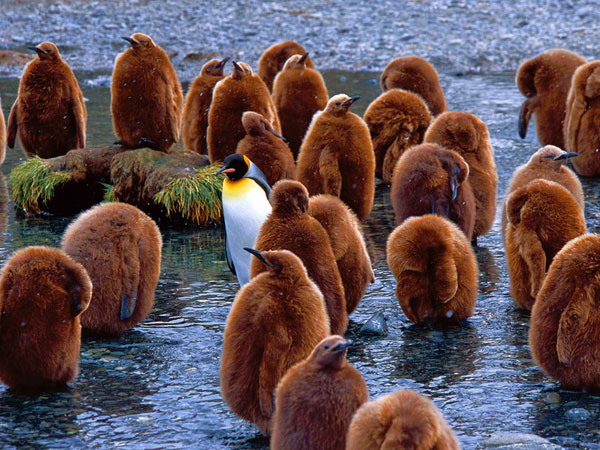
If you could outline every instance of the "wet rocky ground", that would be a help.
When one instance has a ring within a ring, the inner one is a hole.
[[[269,442],[252,425],[233,415],[220,396],[219,365],[226,318],[238,287],[225,262],[224,235],[222,229],[175,228],[163,225],[163,259],[155,306],[148,320],[116,340],[83,339],[80,375],[67,392],[26,398],[0,386],[0,448],[139,448],[268,449]],[[536,367],[528,347],[529,315],[516,309],[511,298],[505,256],[499,232],[499,215],[490,234],[481,238],[475,250],[480,270],[478,297],[475,312],[467,326],[442,332],[413,327],[403,314],[394,295],[395,283],[386,263],[385,244],[394,224],[388,188],[378,187],[373,212],[363,224],[376,278],[356,311],[351,315],[348,336],[362,344],[350,352],[349,359],[365,378],[371,399],[396,389],[411,388],[430,396],[455,430],[463,448],[558,448],[600,449],[600,396],[564,391]],[[471,111],[485,121],[489,128],[499,176],[498,203],[502,200],[512,171],[538,148],[533,126],[525,141],[517,137],[517,117],[522,98],[514,84],[514,73],[458,76],[440,73],[450,109]],[[0,197],[0,266],[14,250],[33,244],[58,245],[70,218],[48,217],[21,217]],[[88,108],[88,145],[101,146],[113,141],[109,110],[110,92],[106,87],[91,87],[84,81],[91,75],[78,73]],[[361,115],[369,102],[379,94],[378,73],[328,71],[323,74],[330,91],[363,96],[351,109]],[[600,181],[583,179],[589,232],[600,232]],[[387,316],[389,332],[385,337],[364,338],[358,335],[359,327],[378,310]],[[0,90],[5,116],[17,92],[18,79],[0,79]],[[24,158],[19,149],[9,151],[0,172],[5,175]]]
[[[127,45],[119,38],[140,31],[148,34],[169,52],[181,79],[189,81],[198,73],[202,63],[212,55],[229,56],[256,65],[261,53],[274,42],[286,39],[296,40],[308,48],[319,69],[380,70],[393,58],[401,55],[414,54],[430,60],[442,73],[478,72],[482,73],[514,71],[522,60],[549,48],[564,47],[592,59],[598,56],[597,44],[600,40],[600,11],[597,0],[420,0],[367,2],[360,0],[310,0],[297,2],[253,0],[239,1],[217,0],[117,0],[108,2],[96,0],[0,0],[0,49],[24,50],[29,46],[45,40],[55,41],[74,70],[101,72],[105,74],[89,83],[107,83],[115,57]],[[0,67],[0,74],[20,75],[20,66]]]

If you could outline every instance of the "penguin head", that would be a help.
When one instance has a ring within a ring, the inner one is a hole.
[[[268,272],[280,278],[299,279],[302,277],[308,277],[305,267],[300,258],[290,251],[286,250],[259,251],[251,248],[245,248],[243,249],[252,254],[264,264]]]
[[[437,143],[447,148],[467,152],[474,153],[478,151],[480,147],[480,143],[488,139],[487,130],[484,123],[470,113],[453,111],[448,111],[438,115],[427,130],[425,142],[432,142]]]
[[[28,48],[36,52],[40,60],[51,61],[60,60],[61,56],[59,51],[55,44],[48,42],[42,42],[37,46]]]
[[[306,213],[308,206],[309,196],[306,188],[301,182],[290,180],[279,180],[273,187],[270,199],[272,207],[273,213],[284,216],[288,216],[301,215]]]
[[[330,98],[326,106],[325,111],[331,114],[340,116],[346,114],[353,103],[360,99],[360,96],[349,97],[345,94],[338,94]]]
[[[578,153],[564,151],[557,147],[552,145],[546,145],[534,153],[531,157],[527,165],[534,168],[544,168],[558,171],[569,158],[578,156]]]
[[[315,348],[307,360],[321,368],[327,368],[340,369],[346,362],[346,357],[347,347],[353,344],[353,342],[345,339],[341,336],[337,335],[332,335],[322,340]]]
[[[306,59],[310,53],[307,52],[302,55],[293,55],[287,59],[283,67],[283,70],[302,70],[306,69]]]
[[[253,111],[245,111],[242,116],[242,124],[245,130],[247,135],[254,136],[262,136],[269,133],[282,140],[287,144],[287,140],[276,132],[268,121],[260,114]]]
[[[225,158],[223,167],[216,172],[217,175],[223,173],[226,175],[229,180],[236,181],[245,178],[253,179],[264,191],[268,198],[272,190],[271,189],[263,172],[244,155],[235,153],[229,155]]]
[[[455,201],[457,197],[460,186],[467,180],[469,173],[469,166],[461,156],[456,152],[449,150],[439,147],[442,151],[437,154],[442,168],[446,171],[449,180],[450,198],[451,201]]]
[[[236,80],[240,80],[253,75],[252,67],[246,63],[242,62],[238,62],[231,60],[234,67],[231,77]]]
[[[142,33],[135,33],[128,37],[123,37],[123,39],[127,41],[131,46],[132,49],[136,52],[144,52],[148,50],[156,47],[156,46],[152,39],[148,36]]]
[[[224,67],[229,58],[227,57],[221,60],[213,59],[204,64],[201,70],[201,75],[216,76],[224,76]]]

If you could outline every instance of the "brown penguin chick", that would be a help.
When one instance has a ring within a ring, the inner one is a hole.
[[[376,174],[385,184],[390,184],[396,162],[406,149],[422,143],[424,134],[432,118],[423,100],[417,95],[411,92],[399,89],[392,89],[383,93],[371,103],[365,112],[364,119],[368,126],[372,139],[376,162]]]
[[[526,185],[530,182],[536,179],[544,179],[558,183],[568,190],[574,198],[583,212],[584,210],[584,197],[581,184],[576,174],[564,165],[568,158],[578,157],[577,153],[568,152],[564,151],[557,147],[548,145],[539,149],[532,155],[527,163],[518,167],[515,171],[509,183],[509,186],[502,206],[501,219],[501,229],[503,240],[505,237],[507,222],[506,209],[506,200],[510,193]]]
[[[241,121],[243,113],[247,111],[253,111],[262,115],[277,133],[281,132],[279,120],[270,94],[264,83],[258,76],[253,74],[251,67],[245,63],[233,61],[234,68],[232,74],[217,83],[213,91],[213,97],[209,111],[208,120],[207,140],[210,162],[223,161],[229,154],[234,153],[238,142],[243,139],[246,134]]]
[[[391,61],[386,67],[381,76],[380,81],[381,87],[384,92],[394,88],[398,88],[413,92],[422,97],[429,109],[432,115],[436,116],[446,110],[446,103],[443,91],[436,70],[429,62],[422,58],[415,56],[399,57]]]
[[[429,214],[418,217],[412,217],[406,220],[391,233],[387,245],[387,262],[397,282],[396,296],[404,313],[413,323],[424,323],[435,327],[458,324],[473,315],[477,295],[478,279],[478,268],[472,247],[462,231],[454,224],[442,217]]]
[[[5,123],[4,116],[2,109],[1,100],[0,103],[0,164],[4,163],[6,152],[6,127]]]
[[[599,135],[600,131],[600,59],[581,66],[574,73],[570,90],[568,95],[567,108],[564,131],[565,139],[565,149],[578,152],[579,157],[573,160],[573,165],[577,173],[583,176],[600,176],[600,154],[598,150],[600,143]]]
[[[505,239],[506,256],[510,279],[510,288],[513,299],[518,306],[524,309],[531,310],[553,258],[568,241],[586,233],[585,219],[580,208],[569,191],[557,183],[542,179],[532,181],[511,193],[507,198],[506,211],[508,221]]]
[[[258,75],[268,88],[269,92],[273,91],[273,86],[274,80],[279,71],[281,71],[286,61],[293,55],[302,55],[307,53],[303,46],[293,41],[283,41],[273,45],[266,50],[261,57],[258,63]],[[307,56],[305,63],[306,67],[310,68],[314,68],[311,58]]]
[[[453,431],[435,404],[427,397],[411,390],[398,390],[362,405],[354,415],[348,431],[346,450],[371,450],[402,449],[439,450],[458,450],[460,446]]]
[[[325,108],[329,97],[323,78],[319,72],[306,66],[307,52],[302,55],[293,55],[286,62],[281,72],[276,76],[273,86],[273,100],[281,123],[282,133],[290,142],[290,148],[296,159],[305,134],[315,113]]]
[[[425,133],[424,142],[437,144],[460,154],[465,160],[469,167],[469,175],[468,179],[475,197],[476,213],[473,235],[474,241],[479,236],[485,235],[491,228],[496,214],[497,172],[494,157],[486,124],[474,115],[466,112],[448,112],[440,113]]]
[[[9,148],[14,148],[17,131],[23,149],[28,156],[37,155],[43,158],[49,158],[62,155],[73,149],[86,147],[86,127],[87,113],[80,87],[72,71],[62,58],[58,49],[53,43],[44,42],[35,47],[29,47],[39,56],[26,65],[20,80],[18,96],[13,105],[8,119],[7,144]]]
[[[182,135],[185,148],[196,152],[200,154],[208,154],[207,138],[208,116],[209,108],[212,100],[213,90],[216,84],[225,77],[223,68],[229,57],[221,60],[213,59],[209,61],[202,67],[200,75],[194,80],[186,96],[183,117]]]
[[[183,98],[181,86],[174,69],[166,52],[152,41],[148,35],[137,33],[123,38],[132,46],[118,55],[115,61],[111,84],[111,109],[114,132],[120,144],[128,148],[148,147],[157,150],[166,152],[178,141],[182,118]]]
[[[370,260],[365,243],[361,225],[356,216],[339,198],[325,194],[314,196],[309,199],[308,213],[319,221],[328,234],[333,252],[344,288],[346,303],[346,310],[349,315],[355,310],[363,296],[369,283],[373,283],[375,279]]]
[[[123,203],[104,203],[87,210],[71,223],[64,234],[62,242],[62,250],[86,268],[94,286],[93,294],[90,306],[80,319],[85,331],[91,334],[107,336],[118,336],[146,318],[150,313],[154,300],[154,295],[160,272],[162,241],[160,231],[153,220],[134,206]]]
[[[290,250],[300,258],[304,264],[309,276],[317,285],[321,291],[325,300],[330,321],[331,332],[337,334],[343,334],[347,326],[347,316],[344,289],[340,275],[327,233],[321,224],[314,218],[307,213],[309,199],[307,190],[300,182],[288,180],[281,180],[273,186],[270,198],[272,212],[262,225],[256,239],[255,248],[259,251],[285,249]],[[251,279],[265,270],[264,265],[255,259],[251,262],[250,273]]]
[[[271,125],[264,117],[257,113],[252,111],[245,111],[242,116],[242,122],[246,135],[237,145],[236,153],[246,155],[264,174],[270,187],[281,179],[296,179],[296,168],[293,156],[283,137],[276,132]]]
[[[3,268],[0,278],[0,306],[1,310],[0,333],[0,380],[11,388],[24,391],[35,391],[61,389],[77,376],[81,336],[80,314],[87,308],[91,298],[92,284],[85,269],[58,249],[43,247],[28,247],[14,253]]]
[[[531,116],[535,114],[537,137],[541,145],[554,145],[560,148],[565,148],[565,142],[562,129],[565,121],[566,103],[573,74],[578,67],[586,62],[581,56],[563,49],[550,49],[522,63],[516,74],[516,83],[518,88],[527,99],[522,105],[519,116],[519,134],[522,139],[526,137],[527,129]]]
[[[302,261],[290,251],[284,250],[260,252],[247,248],[267,270],[255,277],[239,291],[234,301],[226,323],[220,373],[221,391],[223,397],[234,413],[254,423],[263,434],[269,435],[271,418],[274,411],[275,387],[290,367],[308,357],[315,346],[330,334],[328,318],[323,297],[315,283],[309,279]]]
[[[308,358],[292,367],[282,379],[277,387],[275,413],[273,417],[273,433],[270,446],[274,450],[299,450],[308,449],[331,450],[345,450],[346,435],[353,415],[362,404],[368,401],[368,391],[363,377],[353,366],[346,361],[346,351],[351,342],[338,335],[333,335],[326,338],[317,345]]]
[[[349,107],[361,97],[349,97],[343,93],[331,97],[324,111],[315,114],[301,147],[297,162],[297,179],[305,185],[311,195],[325,193],[341,198],[356,214],[360,220],[364,220],[369,214],[373,206],[375,182],[375,159],[368,127],[360,117],[348,111]]]
[[[470,241],[472,237],[475,220],[475,198],[468,180],[469,168],[466,162],[458,153],[444,148],[436,144],[423,144],[409,148],[401,157],[396,165],[393,176],[390,194],[396,219],[396,225],[400,225],[408,217],[433,213],[444,216],[457,224]]]
[[[598,301],[600,290],[600,235],[588,234],[569,241],[555,257],[533,307],[531,315],[531,326],[529,332],[529,341],[533,358],[545,373],[559,381],[563,389],[572,390],[600,391],[600,316],[598,309]]]

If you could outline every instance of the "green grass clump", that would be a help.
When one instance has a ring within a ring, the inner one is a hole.
[[[210,223],[222,223],[222,204],[221,200],[223,180],[224,176],[215,174],[222,164],[214,164],[197,170],[190,176],[173,179],[159,192],[154,197],[154,202],[164,207],[168,216],[175,214],[181,215],[184,219],[189,220],[199,225],[206,225]]]
[[[104,193],[103,202],[117,202],[120,201],[116,198],[114,190],[114,186],[106,183],[101,183],[104,189]]]
[[[42,205],[46,205],[54,196],[56,187],[70,180],[72,176],[68,173],[53,170],[50,165],[43,159],[37,156],[33,156],[16,167],[11,172],[9,178],[9,182],[11,186],[11,194],[14,204],[28,212],[32,212],[37,213],[41,212]]]

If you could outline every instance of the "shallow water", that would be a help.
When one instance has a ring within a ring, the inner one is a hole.
[[[219,394],[219,360],[226,317],[238,286],[225,262],[223,232],[219,229],[163,228],[163,261],[155,306],[149,319],[117,340],[104,341],[84,339],[81,354],[81,373],[69,392],[26,398],[0,387],[0,446],[64,448],[122,446],[152,448],[268,448],[268,441],[251,425],[231,414]],[[425,330],[413,327],[403,314],[394,295],[395,283],[385,261],[385,242],[394,225],[388,188],[377,188],[375,208],[365,224],[367,242],[377,278],[351,319],[348,335],[356,339],[357,328],[379,309],[388,317],[389,336],[364,340],[361,346],[351,351],[348,358],[364,376],[372,399],[398,388],[412,388],[431,396],[455,430],[464,448],[474,448],[493,431],[532,432],[568,448],[600,448],[600,397],[562,391],[534,365],[527,345],[528,315],[515,309],[509,293],[509,282],[497,217],[491,234],[480,238],[476,252],[480,267],[480,287],[475,313],[467,327],[445,332]],[[440,77],[451,109],[473,112],[488,124],[498,168],[500,200],[515,166],[524,163],[538,146],[532,126],[525,142],[517,137],[517,116],[522,98],[514,85],[514,74]],[[7,209],[0,209],[0,263],[4,263],[12,251],[33,244],[57,245],[70,219],[51,217],[17,217],[11,203]],[[113,141],[109,112],[110,92],[104,87],[83,87],[88,109],[88,146],[99,146]],[[379,92],[378,74],[333,72],[324,73],[330,91],[364,96],[352,109],[359,115]],[[589,231],[599,231],[600,182],[583,179],[586,200],[586,215]],[[5,116],[16,95],[18,80],[0,78],[0,88]],[[0,170],[6,175],[23,158],[20,151],[8,150],[7,161]]]

